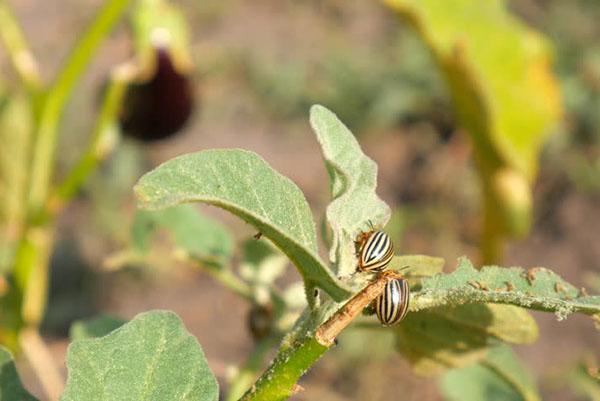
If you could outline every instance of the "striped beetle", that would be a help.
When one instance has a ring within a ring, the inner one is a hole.
[[[365,272],[382,271],[387,267],[393,256],[393,245],[390,238],[385,232],[372,230],[371,231],[360,234],[356,242],[358,249],[358,269]]]
[[[375,301],[375,311],[378,318],[382,325],[389,326],[396,324],[404,318],[408,310],[410,299],[410,291],[408,283],[404,278],[393,278],[387,283],[383,292]]]

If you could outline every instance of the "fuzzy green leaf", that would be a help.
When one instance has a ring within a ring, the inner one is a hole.
[[[124,320],[107,315],[103,315],[96,317],[77,321],[71,325],[69,334],[71,341],[80,340],[90,338],[102,337],[117,329],[126,323]]]
[[[179,205],[167,209],[155,211],[137,211],[132,228],[132,238],[134,247],[139,251],[144,252],[148,250],[152,234],[159,230],[163,229],[168,232],[174,244],[189,256],[202,262],[220,265],[228,263],[232,255],[233,249],[233,238],[227,229],[220,223],[203,215],[194,205]]]
[[[20,379],[14,362],[10,353],[4,348],[0,347],[0,401],[37,401],[37,399],[24,389]]]
[[[161,165],[141,178],[135,188],[140,207],[155,210],[189,202],[201,202],[217,206],[229,211],[251,224],[287,255],[298,269],[304,280],[308,295],[312,293],[312,289],[316,286],[321,288],[339,302],[351,294],[343,287],[317,255],[317,243],[315,226],[310,209],[301,191],[292,181],[273,170],[264,160],[254,153],[242,150],[231,149],[229,150],[209,150],[177,157]]]
[[[417,313],[409,313],[404,321],[396,329],[399,351],[408,358],[417,374],[426,375],[438,375],[450,368],[466,366],[483,358],[489,347],[495,345],[498,340],[521,344],[534,342],[537,338],[538,330],[535,321],[525,310],[509,305],[486,304],[488,305],[475,304],[456,307],[440,307]]]
[[[537,401],[541,399],[533,380],[509,347],[505,346],[499,346],[490,350],[485,359],[479,363],[463,368],[450,371],[443,378],[441,384],[442,390],[449,401]]]
[[[208,366],[202,350],[196,339],[187,331],[178,317],[171,312],[155,311],[139,315],[130,322],[103,338],[74,341],[69,348],[67,359],[69,374],[66,389],[60,401],[73,401],[118,400],[127,401],[150,400],[173,400],[214,401],[218,400],[218,384]]]
[[[526,271],[517,267],[506,268],[491,266],[484,267],[480,270],[476,270],[466,258],[461,258],[455,271],[446,275],[439,275],[422,280],[422,289],[413,294],[411,305],[411,310],[416,311],[444,305],[450,306],[474,303],[497,303],[510,304],[536,310],[554,312],[560,321],[573,312],[579,312],[591,315],[600,312],[600,296],[588,296],[583,294],[575,287],[563,280],[560,276],[545,268],[533,268]]]
[[[354,245],[354,241],[360,232],[369,230],[369,222],[378,227],[383,227],[390,217],[391,212],[387,204],[380,199],[375,192],[377,184],[377,164],[364,154],[354,136],[344,124],[338,119],[336,115],[321,105],[316,105],[311,108],[310,115],[310,122],[320,144],[330,180],[330,190],[333,199],[327,209],[327,220],[333,232],[333,238],[330,257],[337,267],[338,275],[347,275],[353,273],[356,268],[356,259]]]

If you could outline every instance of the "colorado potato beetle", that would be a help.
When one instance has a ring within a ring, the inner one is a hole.
[[[358,250],[358,269],[365,272],[381,271],[384,270],[391,260],[393,256],[393,245],[389,236],[384,231],[371,231],[366,233],[362,233],[357,240]]]
[[[408,283],[404,278],[394,278],[387,283],[383,292],[375,301],[375,311],[380,323],[386,326],[390,326],[397,323],[403,319],[407,313],[410,300],[410,291]]]

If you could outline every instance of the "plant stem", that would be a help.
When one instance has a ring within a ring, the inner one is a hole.
[[[193,260],[195,265],[208,274],[216,281],[237,295],[251,302],[255,301],[253,292],[250,286],[233,273],[229,266],[222,266],[217,264],[213,264],[195,259]]]
[[[257,342],[254,349],[247,359],[242,369],[239,371],[230,384],[229,391],[225,400],[228,401],[233,401],[238,400],[256,379],[262,367],[267,354],[271,348],[278,340],[273,336],[269,336]]]
[[[64,380],[47,346],[35,328],[29,328],[23,330],[19,335],[21,347],[26,358],[36,375],[49,401],[58,401],[64,386]]]
[[[54,241],[54,226],[51,222],[43,226],[32,226],[28,227],[19,244],[15,260],[14,271],[15,286],[20,295],[20,312],[22,321],[25,326],[38,327],[44,315],[47,299],[49,258]]]
[[[58,131],[58,125],[66,103],[72,91],[101,42],[108,34],[129,4],[130,0],[108,0],[102,7],[93,22],[74,48],[66,64],[61,71],[49,91],[41,112],[36,141],[34,147],[31,180],[31,187],[28,205],[35,218],[41,212],[48,195],[51,177],[52,177]]]
[[[57,188],[48,203],[48,212],[55,215],[74,196],[97,166],[112,150],[117,140],[118,130],[116,126],[116,120],[121,107],[126,88],[133,76],[132,65],[126,64],[113,72],[104,96],[103,103],[88,147],[62,183]]]
[[[283,344],[270,366],[240,400],[245,401],[273,401],[286,400],[298,390],[296,383],[300,378],[334,343],[336,338],[362,311],[368,305],[383,292],[384,286],[395,276],[391,274],[381,274],[376,280],[371,283],[340,308],[324,323],[319,326],[315,332],[310,331],[301,338],[291,344]]]
[[[42,87],[42,81],[40,76],[38,64],[29,47],[21,28],[12,11],[4,0],[0,0],[0,36],[6,49],[11,62],[15,70],[24,84],[30,92],[38,92]]]
[[[496,199],[491,189],[484,183],[483,186],[483,222],[482,235],[480,247],[481,261],[481,266],[497,264],[501,262],[505,237],[502,221],[501,213],[501,206]]]

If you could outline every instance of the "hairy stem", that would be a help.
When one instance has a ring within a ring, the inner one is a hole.
[[[277,340],[274,336],[269,336],[256,343],[254,350],[252,352],[247,359],[244,365],[232,380],[230,384],[229,391],[225,401],[233,401],[238,400],[256,379],[262,368],[269,350],[274,346]]]
[[[272,401],[285,400],[295,393],[298,388],[296,384],[302,375],[335,343],[335,339],[362,311],[368,305],[383,292],[384,286],[395,276],[391,274],[382,274],[340,308],[326,321],[317,328],[315,332],[310,331],[302,337],[291,344],[283,344],[270,366],[240,400],[245,401]]]

